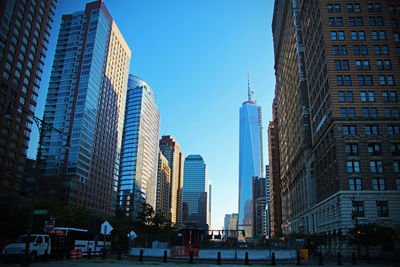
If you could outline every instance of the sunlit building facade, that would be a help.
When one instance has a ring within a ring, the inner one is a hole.
[[[0,1],[0,125],[0,167],[1,171],[0,182],[0,201],[8,201],[14,204],[21,198],[21,194],[24,190],[24,171],[30,135],[34,122],[28,114],[34,115],[44,65],[44,61],[47,54],[47,48],[56,7],[57,0],[40,0],[36,1],[10,0]]]
[[[238,228],[245,231],[245,237],[253,237],[252,187],[253,177],[263,177],[263,164],[262,141],[262,128],[261,107],[257,105],[253,98],[253,91],[248,86],[249,93],[248,100],[244,102],[240,110],[240,122],[239,145],[239,207]]]
[[[167,219],[171,220],[171,211],[169,207],[170,200],[171,194],[170,188],[171,180],[171,171],[169,166],[168,161],[161,152],[159,152],[158,167],[157,185],[156,206],[156,211],[160,212]]]
[[[118,212],[125,216],[132,218],[136,218],[139,212],[143,210],[144,204],[149,204],[155,211],[156,207],[157,184],[159,127],[160,117],[156,101],[156,97],[152,88],[143,80],[135,76],[130,74],[128,82],[128,88],[125,113],[124,133],[122,145],[118,195]]]
[[[63,132],[67,137],[71,148],[65,146],[66,141],[64,136],[53,130],[44,132],[41,153],[45,161],[40,168],[43,178],[40,184],[40,194],[70,206],[83,207],[99,215],[114,215],[116,206],[120,157],[127,86],[131,52],[123,37],[102,0],[86,4],[85,10],[63,15],[60,28],[49,85],[44,114],[44,121]]]
[[[183,185],[184,165],[184,156],[181,150],[178,142],[171,136],[163,136],[159,142],[159,147],[161,152],[165,157],[168,161],[169,166],[171,174],[170,185],[170,194],[169,207],[171,214],[171,222],[175,224],[180,224],[182,221],[182,189]]]
[[[199,229],[209,230],[209,214],[210,206],[209,185],[207,175],[207,168],[203,158],[199,155],[190,155],[185,158],[184,169],[183,194],[182,200],[183,204],[183,224],[188,227]]]

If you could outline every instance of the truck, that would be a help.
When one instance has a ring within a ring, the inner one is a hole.
[[[46,257],[50,255],[51,249],[51,240],[49,234],[31,234],[28,241],[29,245],[29,255],[30,261],[36,261],[40,257]],[[5,246],[2,252],[2,257],[4,261],[17,260],[23,259],[25,254],[25,250],[26,244],[28,237],[27,235],[19,235],[15,241]]]

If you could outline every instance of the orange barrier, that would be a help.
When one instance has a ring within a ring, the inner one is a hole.
[[[82,250],[80,249],[74,249],[72,250],[71,251],[71,259],[75,260],[77,259],[81,259],[82,257]]]

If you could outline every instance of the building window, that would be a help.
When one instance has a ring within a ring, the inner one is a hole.
[[[400,116],[399,112],[399,108],[393,108],[392,110],[392,114],[394,118],[399,118],[399,114]]]
[[[380,144],[368,144],[368,151],[369,155],[381,155],[381,149]]]
[[[373,118],[377,118],[378,116],[377,112],[377,108],[373,108],[375,107],[371,108],[370,113],[371,113],[371,117]]]
[[[358,78],[358,85],[363,86],[365,85],[364,76],[363,75],[359,75]]]
[[[337,78],[337,85],[339,86],[343,86],[344,85],[343,80],[343,76],[342,75],[338,75]]]
[[[340,54],[339,50],[339,46],[335,45],[331,48],[333,48],[333,55],[339,55]]]
[[[358,145],[356,144],[351,143],[349,144],[345,144],[345,151],[347,155],[351,156],[358,155]]]
[[[398,23],[396,19],[392,19],[391,24],[392,24],[392,28],[398,28]]]
[[[368,125],[366,126],[365,127],[366,135],[377,135],[378,133],[378,126],[376,125]]]
[[[363,117],[365,118],[369,118],[369,108],[365,108],[361,109],[363,110]]]
[[[388,206],[388,201],[376,201],[377,209],[377,216],[380,217],[389,217]]]
[[[353,208],[352,215],[355,217],[364,217],[364,202],[362,201],[353,201],[352,204]]]
[[[372,180],[372,184],[373,190],[380,191],[386,190],[385,189],[385,182],[383,178],[373,178]]]
[[[390,94],[390,101],[393,102],[397,102],[397,95],[396,91],[391,91]]]
[[[388,128],[388,134],[391,135],[399,135],[400,133],[400,125],[389,125]]]
[[[372,40],[378,40],[378,32],[377,31],[373,31],[372,30],[371,35]]]
[[[341,70],[341,61],[339,60],[335,60],[335,69],[337,70]]]
[[[334,7],[334,12],[339,13],[341,12],[341,5],[339,4],[335,4]]]
[[[370,161],[370,172],[375,173],[383,173],[383,168],[382,161]]]
[[[335,31],[331,31],[331,40],[337,40],[337,32]]]
[[[354,17],[349,17],[349,26],[356,26],[355,19]]]
[[[399,190],[400,190],[400,179],[396,179],[396,189]]]
[[[351,76],[349,75],[345,75],[344,78],[344,83],[346,86],[350,86],[352,84],[351,81]]]
[[[385,69],[387,70],[391,70],[392,69],[391,66],[391,61],[389,60],[385,60]]]
[[[350,135],[355,135],[356,133],[356,126],[352,125],[345,125],[347,126],[343,126],[343,131],[345,136]]]
[[[375,102],[375,96],[373,91],[369,91],[368,94],[368,101],[371,102]]]
[[[379,31],[379,39],[382,40],[386,40],[386,32],[384,31]]]
[[[358,173],[360,172],[359,161],[347,161],[347,172],[350,173]]]
[[[365,91],[361,91],[360,94],[361,102],[367,102],[367,93]]]
[[[392,155],[400,155],[400,143],[392,143],[391,145],[391,149]]]
[[[341,102],[345,102],[345,92],[343,91],[339,91],[339,101]]]
[[[399,161],[394,161],[393,164],[393,172],[398,173],[400,172],[399,165]]]
[[[395,43],[396,42],[400,42],[400,34],[399,33],[394,33],[393,35]]]
[[[362,182],[360,178],[353,178],[349,179],[349,190],[355,191],[359,191],[362,190]]]
[[[340,46],[341,52],[342,55],[347,55],[347,46],[346,45],[342,45]]]
[[[353,92],[351,91],[347,91],[347,95],[346,93],[347,97],[347,101],[349,102],[353,102]]]

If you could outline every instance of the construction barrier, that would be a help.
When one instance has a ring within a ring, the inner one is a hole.
[[[309,256],[308,249],[300,249],[300,251],[301,255],[304,260],[308,260],[309,258]]]
[[[71,251],[71,259],[75,260],[77,259],[81,259],[82,257],[82,250],[80,249],[74,249],[72,250]]]

